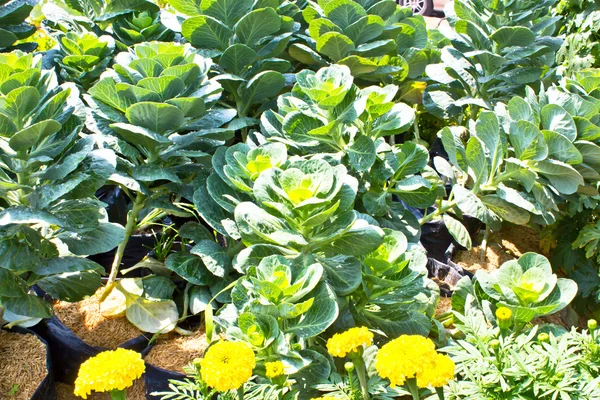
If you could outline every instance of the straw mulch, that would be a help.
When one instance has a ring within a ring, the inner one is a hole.
[[[144,377],[134,382],[134,385],[126,390],[127,400],[146,400],[145,392]],[[74,386],[59,382],[57,382],[57,396],[58,400],[81,400],[81,398],[74,395]],[[88,400],[110,400],[111,398],[109,393],[97,393],[93,392],[88,398]]]
[[[101,288],[95,295],[77,303],[57,302],[54,306],[54,310],[57,317],[80,338],[89,345],[111,349],[115,349],[120,345],[129,340],[139,336],[143,333],[129,322],[125,317],[108,318],[100,314],[99,301],[103,288]]]
[[[145,358],[146,363],[168,370],[183,373],[183,368],[196,358],[202,357],[208,345],[204,328],[197,330],[192,336],[179,336],[173,333],[164,336],[158,339],[156,344]]]
[[[36,336],[29,334],[24,335],[0,330],[0,399],[23,400],[29,400],[47,374],[46,361],[46,347]]]

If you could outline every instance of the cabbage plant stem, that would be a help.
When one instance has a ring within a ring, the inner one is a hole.
[[[441,216],[443,214],[447,211],[453,208],[457,205],[456,201],[449,201],[446,205],[437,209],[433,212],[429,214],[426,215],[419,220],[420,225],[422,225],[432,220],[437,217]]]
[[[141,192],[138,192],[133,204],[133,208],[129,211],[127,221],[125,228],[125,237],[118,247],[113,262],[111,271],[106,285],[109,291],[111,287],[115,283],[127,244],[137,225],[137,221],[140,213],[144,206],[146,198]]]

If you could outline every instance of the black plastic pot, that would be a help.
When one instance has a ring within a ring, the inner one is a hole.
[[[160,392],[164,392],[169,390],[169,380],[182,380],[187,376],[182,373],[164,369],[153,365],[149,363],[146,363],[146,371],[144,375],[146,394],[146,398],[149,400],[160,400],[161,396],[152,396],[151,393]],[[185,329],[192,330],[197,329],[200,325],[200,321],[199,316],[194,316],[182,322],[181,326]],[[152,345],[150,345],[141,353],[144,357],[152,350]]]
[[[76,378],[81,364],[88,359],[108,349],[92,346],[86,343],[77,336],[56,317],[44,320],[35,327],[35,331],[43,338],[47,341],[52,358],[56,380],[68,384],[73,384]],[[142,335],[122,344],[118,347],[134,350],[142,353],[149,345],[149,337]]]
[[[451,296],[452,289],[461,278],[465,276],[472,276],[472,274],[453,262],[452,259],[457,250],[463,250],[464,248],[456,242],[449,232],[442,220],[437,220],[426,223],[421,227],[422,231],[420,242],[427,251],[428,259],[428,269],[430,278],[437,278],[442,295]],[[473,240],[484,224],[471,217],[465,216],[463,222]]]
[[[156,239],[154,235],[146,234],[135,234],[137,235],[132,235],[128,242],[123,255],[121,270],[129,268],[140,262],[152,249],[156,243]],[[107,274],[110,273],[115,255],[117,249],[114,249],[108,252],[94,255],[87,257],[91,260],[103,266]],[[125,277],[140,277],[140,270],[137,269],[123,276]]]
[[[169,390],[169,380],[182,380],[186,377],[184,374],[163,369],[152,365],[153,364],[146,363],[146,371],[144,376],[146,395],[146,399],[151,400],[160,400],[161,396],[153,396],[150,394],[157,392],[164,392]]]
[[[34,393],[29,400],[56,400],[57,398],[54,370],[52,360],[52,356],[47,342],[35,332],[31,330],[19,327],[14,327],[9,331],[20,334],[31,334],[36,336],[46,347],[46,362],[47,374]]]

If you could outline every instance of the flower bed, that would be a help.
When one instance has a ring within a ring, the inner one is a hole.
[[[600,397],[597,326],[599,297],[600,68],[594,23],[600,10],[597,2],[454,0],[445,9],[448,27],[429,30],[423,17],[391,0],[113,0],[105,2],[13,0],[0,4],[0,324],[33,328],[48,342],[53,361],[47,374],[60,380],[58,394],[95,398],[308,400],[313,399],[592,399]]]

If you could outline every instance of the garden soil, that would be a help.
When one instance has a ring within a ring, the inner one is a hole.
[[[12,333],[0,329],[0,398],[14,400],[29,400],[47,375],[47,347],[35,335]]]
[[[88,345],[110,349],[114,349],[131,339],[141,336],[142,332],[129,322],[125,317],[107,318],[100,313],[99,304],[99,298],[103,290],[101,288],[95,295],[77,303],[57,302],[54,306],[55,313],[62,323],[67,326],[70,330]]]
[[[143,377],[134,382],[134,385],[126,390],[126,396],[127,400],[146,400],[145,391],[144,379]],[[65,383],[57,382],[57,390],[58,400],[81,400],[81,397],[79,397],[74,394],[74,386]],[[93,392],[88,398],[88,400],[110,400],[111,398],[109,393],[97,393]]]
[[[190,336],[181,336],[174,333],[170,333],[160,337],[144,358],[146,362],[160,368],[171,371],[183,373],[183,368],[196,358],[202,357],[208,345],[205,332],[203,326]]]
[[[506,224],[498,233],[491,234],[487,245],[485,260],[481,260],[481,246],[474,247],[470,250],[458,251],[453,258],[454,262],[469,272],[474,273],[478,270],[483,270],[489,272],[499,268],[504,262],[515,259],[528,252],[535,252],[540,253],[540,237],[531,227],[511,225]]]

